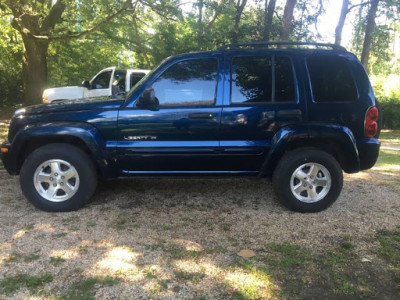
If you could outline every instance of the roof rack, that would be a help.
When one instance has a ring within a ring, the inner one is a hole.
[[[334,50],[345,51],[347,51],[344,47],[339,45],[326,43],[303,42],[280,41],[276,42],[259,41],[257,42],[253,42],[237,43],[224,45],[218,48],[218,51],[231,50],[233,50],[243,48],[269,48],[269,46],[315,46],[316,48],[321,47],[330,48]]]

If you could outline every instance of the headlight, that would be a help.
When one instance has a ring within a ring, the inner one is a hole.
[[[48,101],[48,93],[44,92],[43,95],[43,103],[46,103],[47,105]]]

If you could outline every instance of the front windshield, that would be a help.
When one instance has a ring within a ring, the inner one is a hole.
[[[134,85],[128,92],[125,96],[125,100],[129,98],[130,98],[130,97],[139,85],[152,73],[152,71],[147,74]]]

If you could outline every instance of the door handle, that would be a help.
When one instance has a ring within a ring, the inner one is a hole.
[[[277,117],[298,117],[302,115],[302,113],[300,109],[289,109],[285,110],[279,110],[277,113]]]
[[[213,113],[209,112],[201,112],[199,113],[193,113],[189,114],[189,118],[192,119],[212,119],[213,117]]]

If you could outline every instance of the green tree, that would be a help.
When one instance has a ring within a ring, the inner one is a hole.
[[[11,27],[7,18],[2,16],[0,19],[0,50],[1,54],[0,59],[0,107],[2,107],[15,104],[15,102],[20,101],[22,97],[22,75],[20,63],[22,59],[22,45],[20,36],[16,34],[15,30]]]
[[[124,12],[131,4],[131,0],[127,0],[121,3],[114,1],[106,3],[103,1],[86,1],[77,9],[75,1],[67,0],[48,1],[24,0],[19,1],[9,0],[2,0],[0,8],[3,14],[8,14],[12,17],[11,22],[12,27],[19,33],[22,39],[24,47],[22,75],[24,95],[24,104],[30,104],[40,102],[42,92],[46,84],[47,78],[47,53],[50,42],[55,40],[62,41],[69,40],[82,37],[98,29],[103,25]],[[80,11],[86,5],[92,12],[93,19],[82,21]],[[111,11],[110,7],[118,7]],[[77,31],[73,32],[75,26]]]

